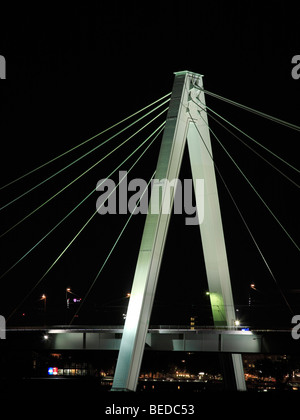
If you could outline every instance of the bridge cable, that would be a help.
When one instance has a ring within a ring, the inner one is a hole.
[[[62,157],[87,143],[92,140],[114,128],[126,121],[142,112],[160,101],[171,95],[171,92],[156,100],[150,104],[121,120],[111,126],[91,137],[87,139],[81,143],[64,152],[32,170],[15,179],[4,185],[0,187],[0,191],[1,190],[24,178],[40,169],[57,160]]]
[[[193,84],[193,87],[213,97],[245,110],[264,118],[282,125],[288,128],[292,129],[296,131],[300,131],[300,127],[294,124],[290,123],[278,118],[262,112],[249,107],[219,95],[216,94]]]
[[[10,314],[7,318],[8,321],[15,313],[24,303],[36,288],[42,281],[64,254],[86,227],[98,212],[101,207],[103,206],[104,202],[97,209],[89,218],[76,234],[73,238],[59,255],[49,267],[41,277],[32,288]],[[127,170],[126,176],[133,168],[157,138],[164,128],[165,122],[164,122],[150,135],[147,138],[148,141],[158,130],[160,132],[155,136],[132,165],[128,171]],[[107,199],[114,193],[116,189],[121,183],[125,179],[125,175],[113,189],[108,196]],[[119,167],[135,153],[135,151],[125,159]],[[0,277],[2,278],[6,273],[5,273]],[[112,172],[107,178],[113,174]]]
[[[66,215],[46,234],[31,248],[17,261],[5,272],[0,276],[0,280],[1,279],[7,274],[31,252],[45,239],[59,226],[82,204],[95,192],[95,189],[94,189],[86,196]],[[164,126],[165,122],[163,122],[152,134],[137,147],[134,151],[115,168],[107,177],[111,177],[129,158],[133,156],[133,154],[137,152],[149,139],[153,135]]]
[[[288,162],[273,152],[265,146],[260,143],[252,137],[236,126],[226,119],[209,107],[201,102],[203,106],[204,106],[228,124],[234,128],[262,148],[287,165],[294,170],[299,173],[300,171],[300,170],[296,168]],[[199,106],[193,99],[192,102]]]
[[[168,102],[169,102],[169,99],[168,99],[153,109],[124,128],[115,134],[113,135],[103,142],[99,144],[92,149],[73,161],[72,162],[56,172],[39,183],[18,196],[10,201],[0,208],[0,210],[7,208],[7,207],[26,195],[56,176],[76,163],[94,151],[107,143],[137,123],[155,111]]]
[[[140,202],[148,188],[152,180],[155,175],[156,171],[155,170],[147,185],[136,204],[134,208],[123,227],[115,242],[109,252],[101,267],[90,286],[86,293],[77,310],[73,316],[69,324],[70,326],[73,322],[75,317],[77,316],[89,294],[94,286],[101,273],[119,241],[123,234],[132,217],[135,213],[136,208],[137,209]]]
[[[221,180],[239,215],[251,238],[262,259],[268,270],[280,293],[289,310],[292,314],[294,313],[284,293],[279,284],[266,259],[263,254],[263,253],[254,237],[253,233],[252,233],[235,200],[231,192],[214,159],[203,138],[197,126],[190,113],[189,112],[191,120],[193,121],[198,133],[199,134],[204,145],[209,155],[213,162],[215,168]]]
[[[258,197],[278,224],[285,233],[287,236],[297,249],[299,251],[300,251],[300,247],[298,245],[276,216],[271,209],[263,199],[261,195],[258,192],[250,181],[244,173],[230,154],[221,142],[217,137],[212,131],[213,134],[225,152],[231,160],[242,175],[247,182]]]
[[[238,140],[246,147],[259,157],[275,170],[298,188],[300,188],[300,185],[298,184],[279,169],[264,157],[254,149],[247,143],[238,136],[231,130],[223,124],[216,118],[210,113],[206,111],[202,108],[203,111],[207,113],[207,115],[217,123],[234,137]]]
[[[288,237],[297,249],[300,251],[300,248],[276,216],[264,200],[244,173],[237,163],[233,158],[219,139],[200,114],[201,117],[217,141],[223,149],[227,155],[247,182],[258,197],[278,224]]]
[[[69,187],[77,181],[83,176],[87,174],[87,173],[117,150],[123,145],[149,125],[167,111],[168,108],[165,109],[139,129],[116,147],[106,155],[99,160],[82,173],[61,189],[53,195],[32,211],[29,213],[16,223],[0,235],[0,238],[4,236],[35,213]]]

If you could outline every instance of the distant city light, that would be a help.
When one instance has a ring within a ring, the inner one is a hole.
[[[48,375],[57,375],[58,373],[58,368],[56,367],[49,367],[48,370]]]

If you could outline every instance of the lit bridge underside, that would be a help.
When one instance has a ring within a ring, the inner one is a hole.
[[[256,330],[248,331],[212,328],[200,328],[192,330],[186,327],[150,328],[147,334],[145,348],[150,351],[173,351],[231,353],[243,353],[286,354],[299,352],[299,342],[291,337],[291,330]],[[0,349],[4,347],[23,349],[76,350],[119,350],[124,327],[111,327],[107,326],[91,327],[86,326],[78,327],[52,326],[54,327],[16,327],[7,329],[7,340],[0,340]]]

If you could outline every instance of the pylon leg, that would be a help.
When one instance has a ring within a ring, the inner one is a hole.
[[[215,326],[226,326],[230,328],[234,328],[235,312],[225,242],[215,172],[207,115],[205,111],[205,101],[204,96],[199,92],[200,97],[199,101],[203,110],[194,110],[193,114],[189,113],[193,119],[189,124],[187,136],[190,159],[193,179],[195,184],[196,179],[204,179],[204,211],[202,223],[199,224],[202,242],[210,299],[213,317]],[[226,359],[229,365],[227,372],[233,371],[236,390],[246,390],[242,358],[240,354],[232,354]],[[197,203],[197,195],[196,200],[197,209],[201,209],[201,203]]]
[[[161,210],[165,204],[166,196],[164,187],[162,187],[162,195],[160,205],[160,213],[151,215],[151,208],[147,215],[135,273],[124,329],[113,384],[112,390],[128,390],[135,391],[138,379],[153,302],[160,267],[170,218],[170,214],[163,214]],[[188,80],[185,73],[175,78],[172,96],[158,160],[155,179],[160,180],[165,179],[169,180],[178,179],[184,148],[186,141],[187,119],[185,110],[187,102],[187,86]],[[171,210],[174,197],[174,191],[170,193],[170,208]]]

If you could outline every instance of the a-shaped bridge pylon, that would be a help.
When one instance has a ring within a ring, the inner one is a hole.
[[[175,73],[175,77],[170,104],[158,159],[155,179],[171,181],[178,178],[183,156],[184,148],[187,142],[194,186],[195,190],[197,179],[204,179],[204,196],[196,196],[196,206],[199,219],[201,214],[200,228],[212,313],[215,326],[221,326],[234,327],[235,319],[235,313],[219,202],[205,102],[202,76],[188,71]],[[172,209],[175,191],[166,191],[167,181],[162,187],[162,192],[159,205],[159,211],[154,214],[149,211],[147,215],[137,262],[128,309],[112,389],[113,391],[124,390],[135,391],[136,389],[155,292],[171,215],[171,211],[167,212],[161,210],[169,205]],[[241,354],[231,354],[227,361],[231,365],[231,369],[234,373],[236,390],[246,390]]]

